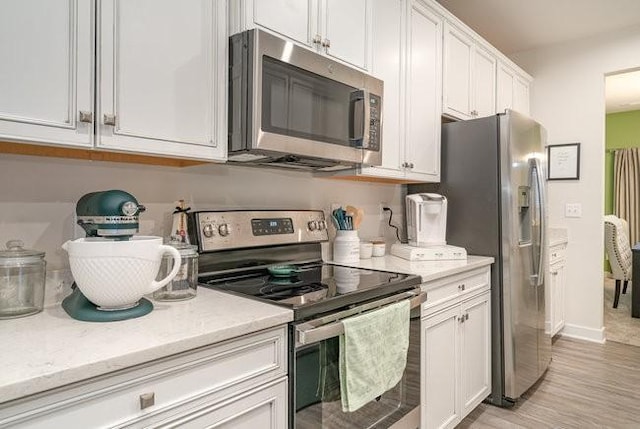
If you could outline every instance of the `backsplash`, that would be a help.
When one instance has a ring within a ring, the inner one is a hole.
[[[328,215],[332,203],[350,204],[364,208],[365,214],[360,233],[361,238],[385,237],[389,243],[394,241],[395,233],[379,215],[379,202],[386,202],[394,210],[394,224],[402,224],[402,208],[403,186],[395,185],[337,180],[313,177],[310,173],[214,164],[183,168],[153,166],[13,155],[3,155],[0,161],[1,180],[0,201],[0,247],[9,239],[22,239],[27,247],[45,251],[48,271],[63,270],[69,266],[66,254],[60,247],[64,241],[83,236],[83,231],[73,223],[76,200],[86,193],[99,190],[122,189],[134,195],[147,209],[142,218],[140,234],[166,236],[171,226],[171,213],[177,200],[182,199],[193,209],[279,208],[322,209]]]

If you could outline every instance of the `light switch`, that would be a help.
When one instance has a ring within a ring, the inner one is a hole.
[[[581,203],[567,203],[565,206],[565,217],[570,218],[578,218],[582,217],[582,210]]]

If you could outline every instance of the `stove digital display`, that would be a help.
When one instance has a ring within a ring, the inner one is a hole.
[[[292,220],[291,218],[269,218],[265,219],[251,219],[252,231],[254,236],[286,234],[293,234],[294,232]]]

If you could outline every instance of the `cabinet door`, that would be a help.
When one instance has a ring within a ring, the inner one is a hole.
[[[407,179],[426,181],[440,181],[440,136],[442,107],[441,102],[441,85],[442,19],[420,2],[413,2],[410,9],[409,20],[408,63],[406,93],[406,113],[407,121],[405,151],[405,160],[411,167],[407,173]]]
[[[14,140],[90,147],[93,143],[93,84],[94,80],[93,63],[94,54],[93,15],[93,0],[3,0],[0,5],[0,140]],[[85,112],[84,122],[80,121],[80,111]]]
[[[460,360],[459,339],[461,326],[460,315],[460,305],[422,320],[422,373],[422,406],[421,427],[426,429],[445,428],[453,428],[461,420],[458,395]]]
[[[136,1],[107,0],[100,2],[98,51],[99,90],[97,135],[99,147],[112,149],[180,157],[224,160],[226,153],[226,16],[226,2],[211,0],[140,0]]]
[[[472,82],[472,66],[474,46],[472,39],[454,27],[445,22],[444,31],[444,73],[443,94],[444,104],[443,108],[444,112],[456,118],[463,119],[467,119],[471,118]]]
[[[513,97],[513,109],[523,114],[528,115],[530,114],[529,101],[529,82],[521,77],[517,75],[514,80]]]
[[[405,172],[400,167],[404,153],[404,146],[402,138],[402,126],[404,119],[402,111],[402,77],[404,56],[403,51],[404,47],[403,38],[404,27],[402,23],[404,0],[371,0],[372,16],[372,25],[376,30],[372,35],[372,52],[371,73],[376,77],[384,81],[384,93],[382,139],[383,143],[382,160],[381,166],[375,167],[363,167],[360,172],[365,175],[370,175],[402,178]]]
[[[317,0],[252,0],[245,2],[246,6],[253,15],[253,20],[255,24],[269,29],[306,45],[311,45],[313,37],[317,31]]]
[[[369,0],[324,0],[325,10],[321,17],[324,21],[322,28],[325,29],[322,44],[327,55],[349,63],[360,68],[367,69],[371,66],[367,62],[369,51],[369,28],[370,24],[369,13]]]
[[[551,317],[550,321],[551,325],[551,336],[556,334],[564,327],[565,287],[565,262],[563,261],[550,266],[550,301],[551,307],[550,309]]]
[[[497,113],[502,113],[507,109],[513,109],[513,96],[514,76],[514,72],[504,64],[500,63],[498,66],[496,84],[497,87],[496,108]]]
[[[461,316],[464,320],[461,341],[461,389],[462,401],[461,408],[463,416],[467,415],[491,393],[491,336],[490,313],[490,293],[488,292],[478,297],[463,303],[461,309]]]
[[[257,428],[272,429],[280,429],[287,427],[287,382],[285,378],[276,384],[272,384],[231,398],[220,403],[209,404],[205,403],[191,408],[187,405],[180,410],[172,417],[151,426],[144,425],[144,421],[140,427],[161,428],[198,429],[205,427],[210,428],[239,429],[253,429]]]
[[[490,116],[496,114],[496,106],[495,102],[496,96],[496,58],[489,52],[479,47],[475,47],[473,57],[474,61],[473,66],[474,87],[473,110],[473,118]]]

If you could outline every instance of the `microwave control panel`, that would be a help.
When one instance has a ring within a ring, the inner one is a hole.
[[[369,111],[370,115],[369,124],[369,141],[365,148],[372,151],[379,151],[380,147],[381,129],[380,131],[381,117],[381,112],[382,108],[381,103],[381,98],[378,96],[373,94],[369,94]]]

